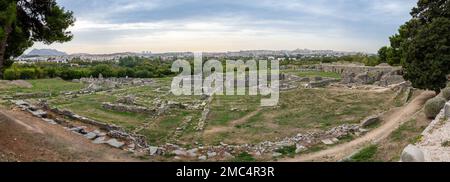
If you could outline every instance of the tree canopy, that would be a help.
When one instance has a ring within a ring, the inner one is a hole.
[[[400,62],[404,69],[404,78],[412,82],[413,86],[417,88],[433,90],[437,92],[446,86],[447,76],[450,72],[450,0],[419,0],[416,7],[412,9],[411,15],[412,19],[400,27],[398,33],[390,38],[391,47],[387,54],[388,59],[391,56],[393,62]]]
[[[75,20],[71,11],[67,11],[62,7],[58,6],[55,0],[1,0],[0,3],[0,75],[1,77],[3,67],[8,66],[12,63],[10,59],[12,57],[20,56],[26,49],[32,46],[34,42],[38,41],[46,44],[50,44],[56,42],[66,42],[71,40],[73,36],[67,29],[74,24]]]

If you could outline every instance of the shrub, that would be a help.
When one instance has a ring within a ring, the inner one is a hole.
[[[446,102],[446,101],[444,98],[440,97],[436,97],[429,100],[425,103],[425,108],[424,108],[426,116],[429,118],[435,118],[439,113],[444,106]]]
[[[3,76],[5,80],[15,80],[19,78],[19,76],[18,72],[17,72],[13,69],[7,69],[4,71],[4,75]]]
[[[20,79],[36,79],[37,77],[36,73],[34,68],[22,68],[24,69],[19,69],[20,73]]]
[[[448,102],[450,99],[450,87],[446,87],[448,88],[445,88],[441,90],[443,98],[447,100]]]

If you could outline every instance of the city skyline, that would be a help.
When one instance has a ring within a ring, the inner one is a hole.
[[[231,2],[219,0],[207,2],[193,0],[171,1],[132,1],[128,0],[110,1],[90,1],[84,0],[78,1],[58,0],[59,4],[72,11],[77,19],[75,26],[70,28],[74,35],[73,41],[62,44],[54,44],[49,46],[38,43],[28,50],[47,48],[56,49],[70,53],[102,53],[151,51],[156,53],[163,52],[203,51],[210,52],[220,52],[246,50],[290,50],[306,48],[320,50],[352,51],[374,53],[382,46],[388,44],[387,37],[393,35],[397,31],[398,27],[410,18],[409,11],[415,5],[415,1],[409,0],[376,1],[362,0],[356,1],[342,0],[334,1],[326,0],[312,1],[308,0],[302,1],[285,0],[281,1],[261,1],[247,0],[236,2]]]

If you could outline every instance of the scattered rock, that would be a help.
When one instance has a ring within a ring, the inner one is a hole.
[[[97,137],[98,137],[96,133],[92,132],[90,132],[84,135],[87,139],[91,140],[96,138]]]
[[[272,157],[279,157],[283,155],[284,154],[276,152],[272,154]]]
[[[307,148],[305,146],[297,144],[296,147],[295,153],[297,153],[297,154],[307,150]]]
[[[201,156],[199,157],[198,158],[198,159],[203,161],[208,159],[207,158],[206,156]]]
[[[184,150],[179,150],[181,149],[172,151],[172,153],[178,156],[187,156],[187,152]]]
[[[208,152],[207,155],[210,159],[211,158],[217,156],[217,153],[215,152]]]
[[[401,161],[404,162],[423,162],[425,161],[423,152],[418,148],[416,146],[409,144],[403,151],[401,157]]]
[[[74,132],[81,133],[83,129],[84,130],[86,127],[84,126],[77,126],[79,127],[74,127],[69,129],[69,130]]]
[[[33,115],[40,118],[46,118],[47,116],[47,112],[46,112],[42,110],[38,110],[34,111],[30,111],[32,115]]]
[[[159,148],[158,147],[150,146],[149,149],[149,153],[152,157],[153,156],[157,154]]]
[[[106,143],[113,147],[117,148],[121,148],[125,143],[117,141],[116,139],[111,139],[106,142]]]
[[[195,148],[187,151],[187,155],[190,157],[196,157],[197,155],[197,151],[199,150]]]
[[[108,143],[104,140],[107,138],[103,137],[99,137],[94,140],[93,141],[94,144],[101,144]]]
[[[371,116],[367,118],[364,119],[361,123],[361,127],[367,127],[371,125],[379,122],[380,120],[379,115],[375,116]]]
[[[327,145],[332,145],[335,143],[330,139],[325,139],[320,141],[323,141],[321,142]]]
[[[102,132],[98,130],[94,130],[93,133],[97,134],[96,135],[101,137],[106,136],[106,133]]]
[[[227,158],[234,158],[234,156],[227,152],[224,152],[223,156]]]
[[[49,124],[56,125],[57,124],[54,120],[45,118],[41,119],[43,120],[49,123]]]

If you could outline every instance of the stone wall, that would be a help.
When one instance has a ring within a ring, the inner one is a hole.
[[[369,66],[364,66],[348,64],[343,65],[333,64],[322,64],[316,66],[316,69],[320,71],[331,72],[339,73],[340,74],[350,73],[359,74],[367,72],[379,72],[385,74],[396,70],[400,70],[401,68],[400,67],[384,66],[377,66],[373,67]]]

